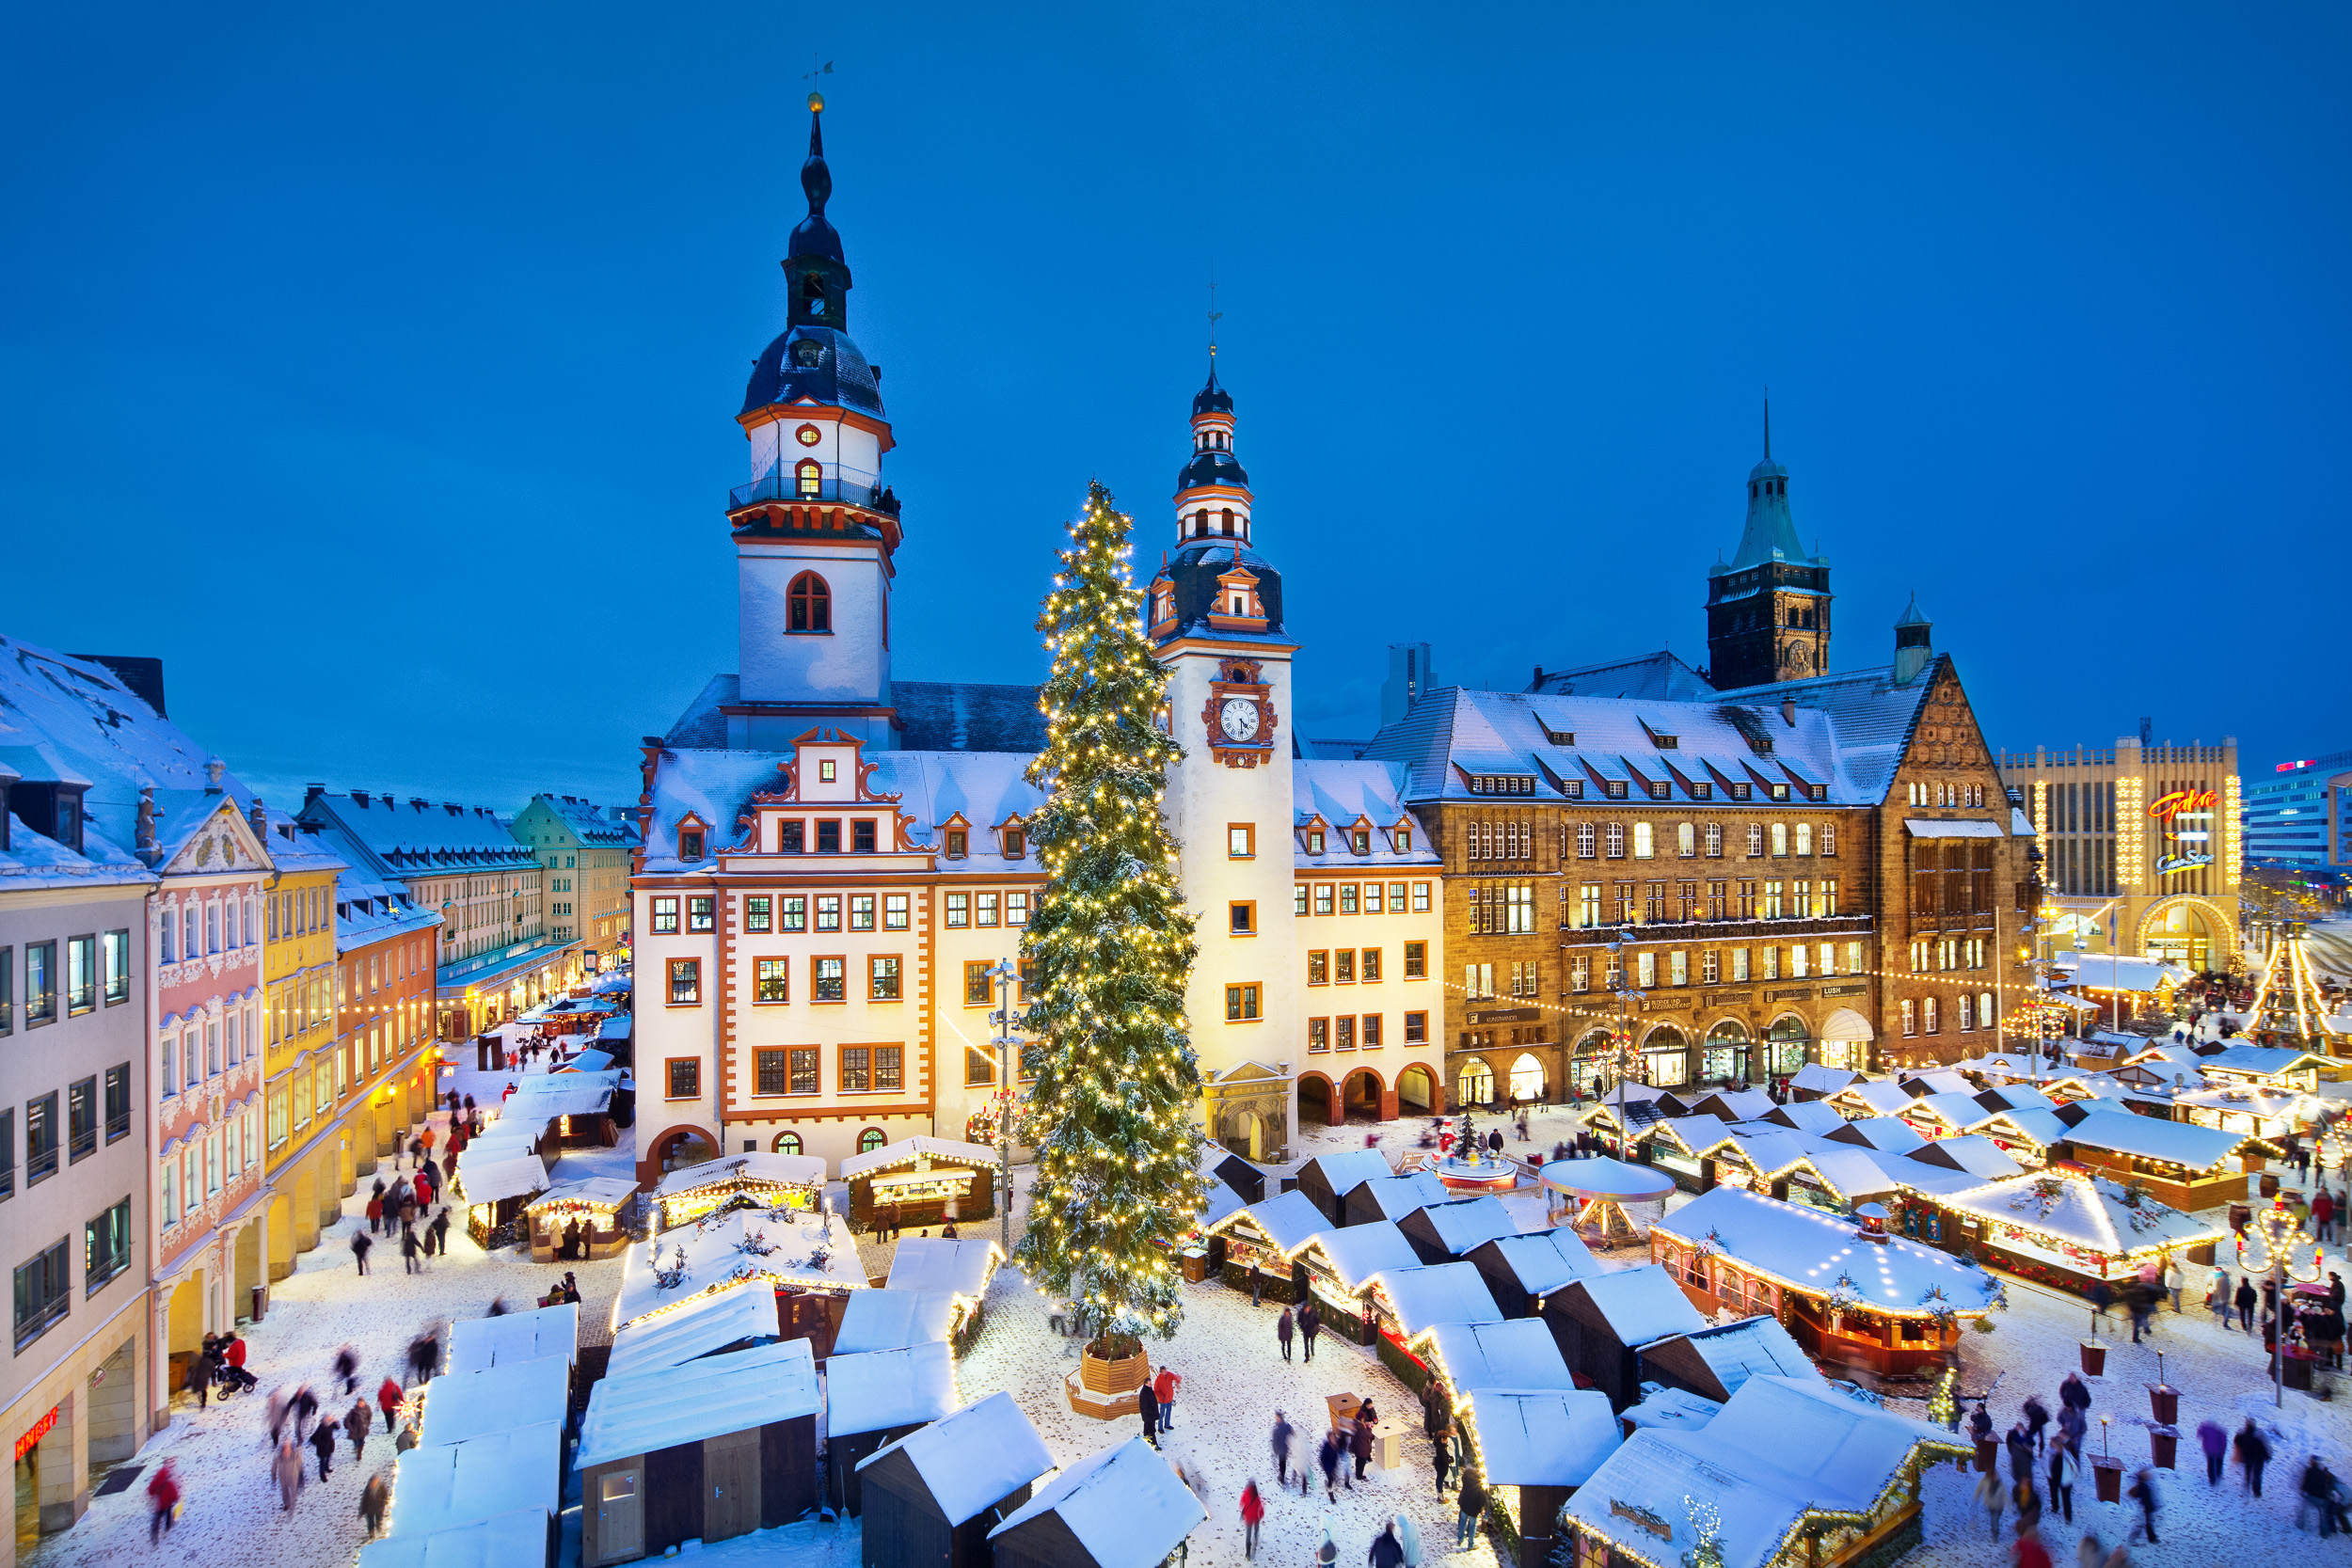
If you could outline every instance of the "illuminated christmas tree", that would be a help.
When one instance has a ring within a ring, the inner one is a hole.
[[[1182,752],[1157,723],[1167,682],[1143,634],[1130,571],[1130,522],[1100,484],[1092,485],[1038,624],[1054,659],[1041,697],[1049,738],[1027,773],[1047,798],[1027,826],[1048,876],[1021,948],[1041,987],[1025,1022],[1033,1039],[1024,1054],[1037,1076],[1028,1107],[1038,1158],[1030,1218],[1015,1257],[1041,1287],[1072,1300],[1100,1355],[1131,1355],[1140,1335],[1171,1336],[1181,1316],[1176,1245],[1193,1227],[1204,1196],[1192,1115],[1199,1092],[1198,1063],[1188,1038],[1184,999],[1196,945],[1177,879],[1177,847],[1160,814],[1166,769]]]

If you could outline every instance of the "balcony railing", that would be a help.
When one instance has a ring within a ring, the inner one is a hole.
[[[1873,916],[1859,914],[1734,918],[1721,920],[1607,922],[1594,927],[1560,926],[1559,932],[1572,938],[1563,945],[1592,945],[1618,939],[1640,943],[1754,939],[1807,935],[1862,935],[1873,929]]]
[[[818,474],[805,476],[789,471],[772,472],[730,491],[729,511],[765,501],[838,502],[881,510],[896,510],[885,507],[879,475],[829,464]]]

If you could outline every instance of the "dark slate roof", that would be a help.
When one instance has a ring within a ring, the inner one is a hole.
[[[715,674],[662,737],[664,746],[675,749],[724,749],[727,744],[727,725],[721,706],[739,702],[739,676],[735,673]]]
[[[853,408],[880,417],[884,412],[873,371],[855,343],[844,333],[824,325],[794,325],[773,341],[756,360],[747,387],[743,411],[747,413],[774,404],[809,401],[821,405]],[[790,344],[803,339],[815,339],[820,345],[819,362],[812,368],[788,363]]]
[[[1246,488],[1249,483],[1246,470],[1230,451],[1208,449],[1197,452],[1180,472],[1177,487],[1180,491],[1206,485],[1223,485]]]
[[[1196,415],[1212,412],[1232,412],[1233,404],[1231,394],[1217,385],[1213,366],[1208,380],[1202,389],[1194,396],[1191,411]]]
[[[1670,652],[1662,651],[1636,657],[1559,671],[1545,671],[1529,690],[1535,693],[1628,698],[1661,698],[1675,701],[1702,701],[1712,694],[1712,689],[1698,674]]]
[[[1217,536],[1185,542],[1172,554],[1158,575],[1172,583],[1175,598],[1175,628],[1169,639],[1194,633],[1212,634],[1223,641],[1283,642],[1281,575],[1263,559],[1236,540]],[[1233,568],[1236,560],[1258,578],[1257,592],[1268,624],[1263,632],[1213,631],[1206,619],[1219,594],[1219,578]]]
[[[890,690],[901,722],[901,748],[910,751],[1035,752],[1043,750],[1046,740],[1045,720],[1038,708],[1039,688],[1026,685],[930,682],[894,680]]]

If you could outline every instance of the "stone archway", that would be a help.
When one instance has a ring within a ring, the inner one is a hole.
[[[2148,955],[2153,944],[2162,944],[2173,911],[2185,911],[2201,927],[2209,951],[2204,968],[2225,968],[2231,956],[2239,950],[2237,924],[2206,897],[2191,895],[2174,895],[2153,902],[2139,919],[2134,930],[2133,952]]]
[[[1444,1102],[1443,1090],[1434,1071],[1423,1064],[1413,1064],[1399,1073],[1395,1091],[1400,1116],[1436,1116],[1443,1114]]]
[[[232,1317],[250,1310],[252,1288],[265,1284],[262,1246],[263,1224],[257,1220],[249,1220],[238,1228],[231,1248],[232,1298],[230,1312]]]
[[[1346,1072],[1341,1083],[1341,1096],[1343,1114],[1369,1116],[1377,1120],[1394,1120],[1395,1100],[1377,1070],[1368,1066],[1358,1066]]]
[[[1468,1105],[1491,1105],[1496,1096],[1496,1079],[1492,1067],[1483,1057],[1471,1056],[1456,1064],[1453,1102],[1456,1108]]]
[[[295,1251],[309,1251],[318,1244],[320,1211],[320,1188],[317,1160],[313,1158],[304,1161],[293,1173],[291,1181],[293,1215],[292,1238]]]
[[[270,1197],[267,1210],[266,1239],[268,1250],[267,1268],[269,1279],[274,1282],[294,1274],[297,1246],[293,1218],[294,1209],[290,1196],[285,1191],[278,1191]]]
[[[1533,1053],[1522,1053],[1512,1061],[1507,1092],[1512,1103],[1540,1103],[1545,1101],[1548,1085],[1548,1073],[1542,1058]]]
[[[1245,1146],[1241,1151],[1252,1163],[1263,1161],[1264,1157],[1264,1122],[1254,1111],[1244,1111],[1239,1115],[1237,1126],[1238,1139]]]
[[[713,1133],[699,1124],[675,1124],[652,1139],[642,1144],[638,1171],[640,1186],[649,1189],[658,1185],[667,1171],[717,1159],[722,1147]]]
[[[1298,1115],[1301,1125],[1318,1125],[1338,1126],[1343,1123],[1343,1103],[1331,1080],[1322,1072],[1300,1072],[1297,1077]]]

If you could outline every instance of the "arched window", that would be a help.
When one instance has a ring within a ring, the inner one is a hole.
[[[799,1155],[803,1152],[803,1137],[798,1132],[785,1132],[776,1135],[771,1146],[771,1151],[782,1154]]]
[[[787,593],[788,630],[797,633],[825,633],[830,631],[830,591],[824,580],[814,572],[803,572],[792,580]]]
[[[799,497],[808,499],[818,499],[821,492],[821,465],[815,460],[803,460],[795,466],[796,492]]]
[[[1194,522],[1194,532],[1196,537],[1206,537],[1208,533],[1208,515],[1206,509],[1196,511]]]
[[[1234,532],[1234,518],[1232,509],[1222,509],[1220,513],[1221,531],[1222,536],[1231,537]]]
[[[868,1127],[860,1133],[858,1144],[858,1152],[862,1154],[882,1148],[888,1142],[885,1132],[880,1128]]]

